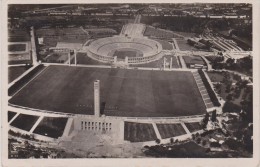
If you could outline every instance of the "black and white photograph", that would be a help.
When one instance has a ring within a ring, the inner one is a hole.
[[[253,28],[259,21],[259,16],[254,20],[254,10],[260,6],[255,1],[227,2],[185,2],[134,3],[84,2],[56,3],[52,0],[40,4],[36,2],[26,3],[6,3],[6,18],[1,22],[5,25],[6,33],[2,39],[2,53],[1,68],[3,76],[2,102],[2,156],[6,157],[7,166],[17,166],[22,159],[24,164],[29,159],[39,160],[84,160],[94,159],[98,161],[106,159],[121,160],[142,160],[144,164],[150,159],[162,161],[166,159],[170,166],[177,160],[216,159],[234,161],[242,159],[250,161],[259,156],[259,133],[259,96],[259,65],[259,53],[255,54],[258,49],[254,39],[259,36]],[[69,161],[65,165],[73,166]],[[219,165],[216,160],[212,165]],[[160,167],[160,164],[150,164]]]

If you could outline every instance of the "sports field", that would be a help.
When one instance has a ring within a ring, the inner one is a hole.
[[[36,128],[33,132],[34,133],[47,136],[54,138],[58,138],[58,137],[62,136],[64,130],[67,122],[68,118],[50,117],[44,117]]]
[[[117,50],[115,51],[113,56],[117,56],[117,58],[124,59],[126,56],[131,57],[142,57],[142,53],[140,51],[128,48],[126,49]]]
[[[189,123],[185,123],[186,126],[191,133],[202,129],[202,125],[201,127],[200,122],[191,122]]]
[[[9,100],[10,103],[27,107],[67,113],[86,114],[93,114],[93,82],[98,79],[101,81],[101,103],[102,113],[112,116],[145,117],[174,116],[182,116],[202,114],[206,112],[204,103],[191,72],[179,71],[162,71],[140,70],[100,68],[72,67],[64,66],[50,66],[28,84],[19,92]]]
[[[17,128],[27,131],[31,131],[30,130],[36,122],[38,120],[39,116],[29,115],[23,114],[19,114],[10,125]]]
[[[8,83],[12,82],[14,80],[24,73],[24,72],[30,68],[32,66],[14,66],[12,67],[8,67]]]
[[[185,131],[181,124],[156,124],[156,125],[158,128],[158,130],[160,134],[163,139],[173,137],[183,135],[187,133]]]
[[[125,122],[124,125],[124,139],[131,142],[142,142],[156,140],[157,138],[153,127],[152,124],[148,123],[139,123],[129,122]]]
[[[9,45],[8,46],[8,51],[10,52],[25,51],[26,49],[26,44],[11,44]]]

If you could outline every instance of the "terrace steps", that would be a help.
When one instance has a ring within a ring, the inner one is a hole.
[[[70,134],[72,130],[73,126],[73,118],[69,118],[66,124],[62,137],[68,137]]]

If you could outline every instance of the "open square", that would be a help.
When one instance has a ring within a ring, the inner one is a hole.
[[[205,114],[206,110],[205,106],[195,82],[192,73],[188,71],[159,71],[104,68],[69,67],[63,66],[49,66],[19,92],[9,100],[10,103],[26,107],[65,113],[82,114],[93,115],[93,82],[98,79],[101,84],[101,113],[110,116],[141,117],[170,117]]]

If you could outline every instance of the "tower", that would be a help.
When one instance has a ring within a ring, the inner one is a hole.
[[[101,81],[97,80],[95,81],[94,82],[94,114],[96,117],[100,117],[100,82]]]

